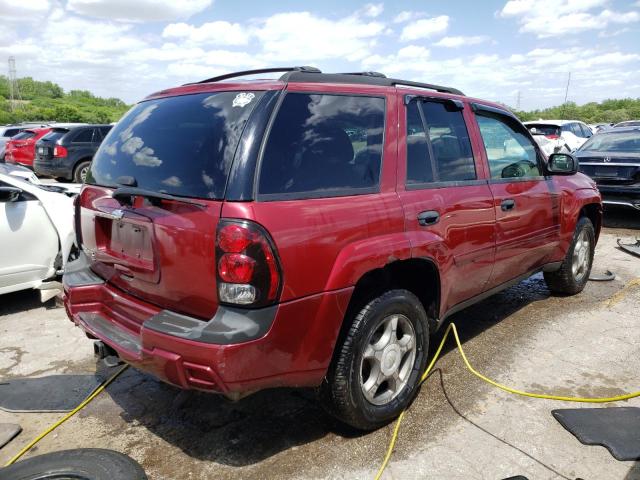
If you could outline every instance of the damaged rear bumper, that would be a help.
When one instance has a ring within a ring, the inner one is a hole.
[[[89,267],[85,256],[81,255],[79,259],[69,264],[63,278],[65,308],[70,319],[89,334],[113,348],[124,361],[163,380],[182,388],[219,392],[233,398],[264,388],[284,386],[317,386],[322,380],[330,362],[338,332],[352,292],[352,288],[320,294],[260,309],[244,309],[219,306],[212,320],[204,320],[179,314],[142,301],[113,286],[95,274]]]

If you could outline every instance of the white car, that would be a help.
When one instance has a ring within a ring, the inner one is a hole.
[[[547,156],[553,153],[564,152],[572,152],[576,150],[589,138],[594,135],[591,129],[587,124],[580,121],[574,120],[540,120],[536,121],[523,122],[528,129],[543,151]]]
[[[68,193],[61,193],[55,185],[36,185],[10,174],[4,173],[7,169],[1,169],[0,174],[0,260],[0,294],[34,288],[41,290],[41,298],[43,302],[59,293],[59,285],[57,278],[63,270],[74,246],[75,238],[73,223],[73,197]]]

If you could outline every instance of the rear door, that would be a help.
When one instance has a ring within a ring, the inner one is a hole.
[[[245,125],[256,103],[260,101],[263,92],[234,92],[201,93],[150,100],[136,105],[108,134],[95,156],[80,198],[82,247],[92,261],[92,269],[115,287],[164,308],[202,318],[212,318],[217,307],[215,236],[225,190],[228,172]],[[142,193],[113,198],[118,188],[133,188]],[[153,193],[173,195],[175,200],[158,199]],[[240,102],[235,98],[242,93],[246,102]]]
[[[405,227],[411,239],[413,257],[435,257],[441,269],[441,295],[444,300],[440,313],[484,291],[492,270],[495,244],[495,216],[492,197],[481,162],[480,152],[473,149],[464,117],[471,118],[468,105],[456,100],[417,97],[406,95],[400,116],[401,134],[399,141],[400,170],[398,190],[405,212]]]
[[[559,237],[558,196],[553,190],[553,182],[543,176],[543,159],[526,128],[514,117],[498,109],[474,103],[475,114],[483,149],[483,156],[486,160],[490,175],[489,185],[494,199],[493,203],[496,219],[496,250],[495,265],[490,282],[491,287],[504,283],[543,265],[558,245]]]

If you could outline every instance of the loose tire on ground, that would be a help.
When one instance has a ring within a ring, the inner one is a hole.
[[[429,325],[427,315],[421,302],[414,294],[406,290],[398,289],[388,291],[365,305],[352,319],[346,317],[345,321],[350,322],[350,327],[341,344],[337,345],[333,360],[326,377],[319,389],[319,399],[327,411],[338,420],[359,430],[371,430],[381,427],[394,419],[406,408],[417,392],[419,379],[426,366],[429,341]],[[390,368],[399,360],[397,380],[389,378],[386,388],[397,393],[384,392],[384,381],[376,392],[383,391],[379,398],[389,397],[381,402],[371,396],[372,389],[365,386],[372,384],[362,380],[374,378],[373,368],[369,365],[372,350],[383,359],[377,364],[381,372],[385,367]],[[393,340],[385,343],[391,331],[397,345],[392,347]],[[414,346],[410,348],[406,339],[414,335]],[[393,331],[393,317],[398,319]],[[391,389],[392,384],[400,387]],[[379,350],[380,345],[387,346]],[[402,375],[403,381],[398,380]]]
[[[593,262],[593,258],[595,247],[595,231],[592,222],[587,217],[581,217],[577,223],[571,245],[563,262],[559,270],[552,272],[545,272],[544,275],[545,282],[550,290],[555,293],[573,295],[581,292],[587,283]],[[574,264],[582,258],[585,263],[581,266],[583,267],[576,269]],[[588,246],[584,246],[584,241],[588,241]],[[583,254],[579,253],[582,249],[586,249]]]
[[[86,448],[49,453],[26,459],[4,468],[0,468],[0,480],[37,480],[71,478],[81,480],[147,480],[147,476],[142,468],[136,461],[124,454],[111,450]]]

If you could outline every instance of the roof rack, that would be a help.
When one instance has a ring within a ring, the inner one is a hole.
[[[285,73],[278,79],[283,82],[336,83],[366,84],[370,85],[389,86],[405,86],[433,90],[439,92],[465,96],[460,90],[454,88],[439,85],[388,78],[382,73],[370,71],[360,72],[338,73],[333,74],[323,73],[317,68],[309,66],[297,66],[295,67],[282,67],[258,69],[236,72],[218,76],[195,82],[184,84],[188,85],[219,82],[227,79],[259,74],[279,72]]]
[[[281,77],[280,80],[294,82],[331,83],[340,83],[363,84],[385,86],[406,86],[432,90],[443,93],[447,93],[464,96],[463,92],[455,88],[432,84],[404,80],[392,78],[388,78],[382,74],[374,72],[340,73],[334,74],[311,72],[291,71]]]
[[[309,66],[299,66],[295,67],[280,67],[259,69],[242,71],[222,75],[195,82],[187,83],[186,85],[209,83],[222,81],[227,79],[258,74],[280,72],[305,72],[322,74],[322,72],[317,68]]]

